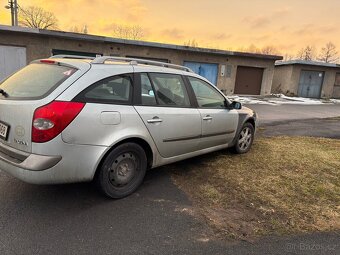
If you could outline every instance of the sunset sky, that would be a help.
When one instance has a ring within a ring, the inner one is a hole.
[[[150,0],[69,0],[65,1],[55,0],[17,0],[21,6],[36,5],[54,13],[59,21],[59,29],[68,31],[73,26],[81,27],[87,25],[90,34],[112,36],[112,24],[139,25],[145,30],[145,41],[152,41],[178,44],[182,45],[186,41],[195,39],[200,47],[205,47],[236,50],[248,47],[252,44],[258,47],[273,46],[279,49],[282,54],[295,54],[300,48],[310,44],[318,50],[330,40],[340,49],[340,0],[211,0],[174,0],[170,1]],[[7,4],[7,0],[0,0],[0,24],[10,25],[10,12],[2,7]]]

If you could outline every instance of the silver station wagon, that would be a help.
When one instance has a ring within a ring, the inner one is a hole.
[[[247,153],[252,145],[257,120],[255,112],[236,102],[231,102],[212,84],[186,67],[158,62],[138,59],[111,57],[98,57],[93,59],[60,55],[48,59],[36,60],[0,83],[0,169],[25,182],[36,184],[51,184],[90,181],[94,180],[106,195],[113,198],[119,198],[129,195],[139,187],[148,169],[229,147],[237,153]]]

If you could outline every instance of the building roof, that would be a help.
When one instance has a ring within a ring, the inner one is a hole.
[[[338,64],[332,63],[328,63],[316,61],[298,60],[291,60],[287,61],[276,61],[275,66],[293,65],[303,65],[316,66],[325,67],[336,68],[340,68],[340,65]]]
[[[197,52],[211,54],[229,56],[234,56],[255,58],[273,60],[281,60],[284,58],[281,56],[250,53],[233,51],[222,50],[206,48],[192,47],[179,45],[150,42],[135,40],[120,39],[111,37],[101,36],[60,31],[50,30],[46,30],[34,28],[18,27],[0,25],[0,32],[10,32],[31,34],[35,34],[45,36],[58,37],[67,39],[80,40],[100,42],[112,43],[116,43],[130,45],[152,47],[178,50],[192,52]]]

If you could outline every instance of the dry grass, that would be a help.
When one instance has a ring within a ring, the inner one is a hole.
[[[242,238],[248,238],[271,233],[293,233],[313,231],[327,231],[340,229],[340,141],[331,139],[303,137],[275,137],[257,139],[251,151],[244,155],[233,155],[226,151],[218,152],[170,166],[175,169],[173,176],[175,181],[192,199],[196,207],[215,228],[219,234]]]

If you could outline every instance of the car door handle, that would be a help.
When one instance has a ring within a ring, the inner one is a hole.
[[[159,123],[163,121],[163,120],[156,116],[151,119],[146,121],[149,123]]]
[[[203,117],[203,120],[212,120],[212,117],[210,115],[206,115],[208,116]]]

